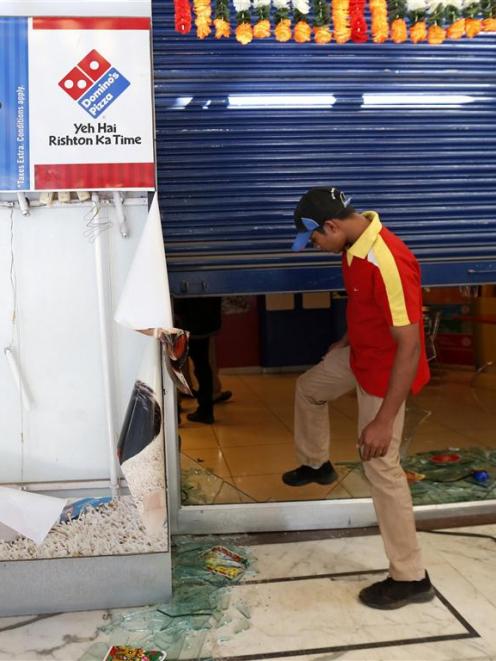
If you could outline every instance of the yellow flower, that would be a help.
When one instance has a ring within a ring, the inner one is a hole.
[[[472,38],[476,36],[481,31],[482,27],[482,23],[480,19],[467,18],[465,21],[465,28],[467,37]]]
[[[225,37],[226,38],[230,36],[231,30],[229,22],[228,22],[220,18],[216,18],[218,19],[214,19],[214,25],[216,30],[215,37],[218,39]]]
[[[319,44],[326,44],[330,42],[332,38],[332,33],[329,26],[314,26],[314,34],[315,42]]]
[[[408,36],[406,22],[402,19],[395,19],[391,25],[391,37],[394,43],[402,43],[406,41]]]
[[[250,23],[245,22],[238,25],[236,29],[236,37],[237,41],[244,45],[245,45],[251,42],[253,38],[253,34],[252,27]]]
[[[438,45],[443,43],[446,37],[446,30],[436,24],[429,26],[428,35],[428,40],[429,44],[434,45]]]
[[[270,22],[268,19],[258,20],[253,29],[253,34],[254,38],[260,39],[270,37]]]
[[[422,41],[426,41],[427,37],[427,27],[425,21],[419,21],[411,26],[410,31],[410,39],[414,44],[418,43]]]
[[[348,42],[351,36],[351,30],[349,26],[349,0],[332,0],[332,10],[334,29],[334,36],[336,43],[342,44]]]
[[[295,42],[299,43],[303,43],[311,41],[311,33],[312,33],[310,25],[304,20],[299,20],[296,24],[294,28],[294,38]]]
[[[451,39],[459,39],[464,36],[465,32],[465,20],[466,19],[462,18],[457,20],[447,28],[447,37]]]
[[[196,15],[195,23],[197,30],[197,35],[199,39],[203,39],[209,35],[211,31],[211,7],[210,0],[194,0],[194,11]]]
[[[278,42],[286,42],[290,40],[292,35],[291,32],[291,21],[288,19],[282,19],[276,26],[274,31],[275,37]]]
[[[487,18],[482,21],[482,29],[487,32],[496,32],[496,18]]]
[[[210,17],[201,17],[199,15],[195,21],[195,24],[197,28],[197,35],[199,39],[204,39],[210,34],[211,30],[211,21]]]

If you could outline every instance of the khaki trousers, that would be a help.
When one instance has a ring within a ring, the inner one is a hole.
[[[350,348],[336,348],[326,355],[321,362],[300,376],[297,381],[295,399],[295,442],[298,460],[303,464],[317,468],[329,459],[329,443],[332,436],[332,418],[330,428],[327,402],[334,400],[356,387],[359,413],[357,440],[365,426],[375,418],[383,400],[365,392],[356,381],[350,367]],[[363,463],[364,472],[370,484],[373,501],[386,553],[389,560],[391,577],[396,580],[421,580],[425,574],[417,538],[410,491],[404,472],[400,466],[399,451],[404,421],[404,404],[394,420],[393,438],[386,456],[372,459]]]

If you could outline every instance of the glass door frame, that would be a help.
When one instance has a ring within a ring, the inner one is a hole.
[[[197,505],[183,505],[181,501],[181,477],[175,389],[168,375],[164,373],[164,404],[167,486],[170,530],[172,534],[220,534],[262,532],[275,532],[366,527],[376,525],[376,517],[371,498],[350,498],[346,499],[291,501],[256,503]],[[417,522],[443,520],[453,517],[466,519],[466,525],[470,525],[470,519],[496,512],[496,500],[416,506],[414,510]]]

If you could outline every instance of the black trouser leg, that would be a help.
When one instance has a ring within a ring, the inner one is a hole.
[[[196,339],[191,337],[189,343],[190,355],[194,365],[195,375],[199,385],[197,397],[199,408],[202,413],[210,415],[213,413],[213,378],[212,371],[209,360],[209,337]]]

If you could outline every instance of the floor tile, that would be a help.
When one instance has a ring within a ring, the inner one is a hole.
[[[179,429],[179,434],[181,438],[181,448],[184,450],[196,450],[200,449],[213,448],[217,449],[218,447],[217,439],[212,426],[203,425],[192,429],[185,430]]]
[[[224,459],[222,452],[219,448],[201,448],[194,450],[188,450],[184,449],[183,453],[199,464],[205,469],[221,477],[230,477],[231,473]]]
[[[311,484],[301,487],[291,487],[283,483],[281,477],[281,473],[272,475],[258,475],[238,477],[234,477],[234,483],[239,489],[248,494],[260,502],[277,501],[293,501],[314,499],[321,500],[329,498],[350,498],[348,490],[339,489],[340,484],[337,482],[333,485],[325,485]],[[346,469],[339,467],[342,475],[346,474]]]
[[[294,468],[296,462],[292,443],[282,444],[257,446],[253,447],[225,447],[223,450],[225,460],[233,476],[237,477],[251,475],[255,475],[260,476],[283,472]]]
[[[357,602],[357,592],[378,576],[372,575],[355,577],[318,578],[251,585],[244,584],[233,589],[232,596],[243,601],[251,611],[250,628],[225,641],[230,629],[229,624],[214,632],[217,643],[212,646],[213,656],[253,655],[253,660],[266,653],[302,652],[307,650],[338,647],[361,644],[375,645],[379,642],[441,635],[446,636],[466,633],[466,629],[438,598],[426,604],[411,605],[406,612],[401,610],[384,612],[368,608]]]

